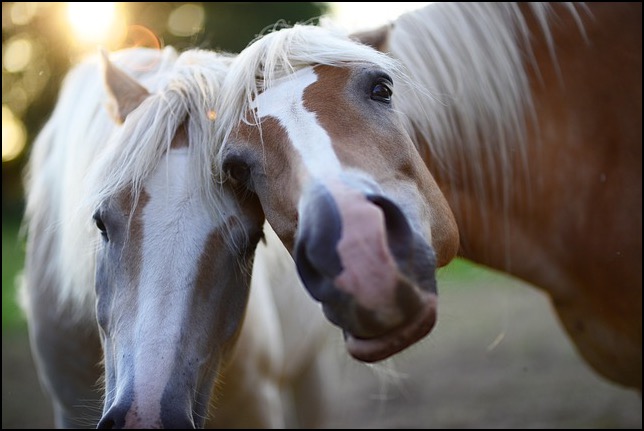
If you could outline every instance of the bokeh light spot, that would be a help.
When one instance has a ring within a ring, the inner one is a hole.
[[[23,71],[29,64],[32,58],[32,44],[30,40],[20,37],[9,40],[3,48],[3,66],[8,72],[15,73]]]
[[[202,30],[204,26],[205,17],[205,13],[202,6],[193,4],[186,4],[177,8],[169,15],[168,22],[168,28],[171,33],[177,36],[184,37],[191,36]]]
[[[17,118],[9,108],[4,105],[2,107],[2,161],[5,162],[12,160],[19,156],[25,147],[26,139],[26,130],[21,120]]]
[[[32,20],[36,13],[38,8],[38,2],[16,2],[11,5],[10,14],[11,22],[16,25],[26,25]]]

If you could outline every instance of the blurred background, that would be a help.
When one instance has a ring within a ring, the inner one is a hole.
[[[334,398],[336,416],[328,422],[330,427],[540,427],[642,428],[642,407],[639,395],[615,386],[598,377],[583,363],[562,333],[544,295],[520,282],[459,260],[441,273],[441,286],[447,286],[443,296],[448,323],[427,341],[397,360],[393,387],[381,369],[350,364],[335,378],[339,396]],[[162,47],[170,44],[180,50],[195,47],[239,53],[253,38],[278,23],[315,22],[324,14],[348,30],[370,29],[391,20],[406,10],[421,7],[426,3],[223,2],[89,3],[2,2],[2,238],[3,428],[51,428],[51,410],[40,390],[29,351],[25,321],[15,305],[15,278],[23,266],[24,242],[18,233],[24,205],[22,174],[33,140],[51,113],[65,72],[86,55],[95,53],[99,45],[111,50],[134,46]],[[340,347],[334,354],[345,355]]]

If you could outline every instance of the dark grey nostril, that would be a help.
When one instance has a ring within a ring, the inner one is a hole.
[[[387,239],[389,247],[393,255],[400,259],[407,257],[410,251],[410,245],[413,241],[414,235],[406,216],[396,204],[384,196],[378,195],[368,195],[367,199],[382,209],[384,217],[387,235]]]
[[[324,187],[319,186],[310,191],[307,199],[303,204],[301,209],[298,230],[298,235],[295,242],[294,257],[298,272],[306,288],[315,299],[321,302],[330,302],[337,301],[340,293],[333,286],[331,282],[342,270],[342,265],[337,250],[337,245],[341,237],[342,229],[340,214],[333,197]]]
[[[125,413],[121,414],[118,413],[119,409],[111,409],[108,413],[102,417],[97,426],[97,429],[122,429],[125,424]]]
[[[115,429],[114,425],[115,425],[113,420],[109,419],[102,419],[98,424],[97,429]]]
[[[434,276],[434,270],[436,266],[436,259],[434,251],[428,243],[420,236],[413,231],[407,218],[398,205],[387,198],[379,195],[370,195],[366,198],[382,209],[385,218],[388,246],[391,252],[395,257],[401,273],[413,275],[414,282],[422,289],[436,294],[436,284]],[[409,309],[405,306],[400,307],[404,309]]]

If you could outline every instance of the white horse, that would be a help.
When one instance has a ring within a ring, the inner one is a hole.
[[[264,217],[256,199],[222,183],[211,157],[214,140],[214,103],[231,58],[197,49],[178,54],[171,47],[163,50],[131,49],[104,58],[102,69],[96,58],[83,62],[68,74],[54,112],[34,144],[27,175],[27,251],[21,295],[28,322],[33,355],[43,387],[52,399],[57,427],[97,426],[101,428],[148,427],[283,427],[289,420],[282,406],[281,393],[291,382],[288,377],[308,375],[296,366],[288,368],[276,299],[266,283],[256,282],[250,290],[253,255],[262,235]],[[297,281],[290,259],[278,278],[288,284]],[[263,245],[258,263],[281,258]],[[308,320],[311,313],[301,308],[291,308],[292,316],[300,312]]]

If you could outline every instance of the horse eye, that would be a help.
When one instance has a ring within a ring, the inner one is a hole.
[[[99,230],[102,236],[106,241],[108,240],[107,229],[98,211],[93,216],[96,226]]]
[[[391,98],[393,94],[393,91],[391,87],[387,82],[379,81],[372,87],[371,92],[371,99],[377,101],[387,103],[391,103]]]
[[[250,167],[242,160],[238,157],[230,157],[224,162],[223,166],[223,170],[227,175],[234,183],[238,185],[242,185],[246,186],[249,180],[250,176]]]

